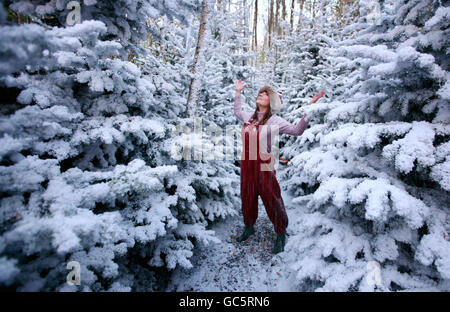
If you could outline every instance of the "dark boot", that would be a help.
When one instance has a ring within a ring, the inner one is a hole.
[[[246,226],[244,232],[237,239],[238,242],[241,242],[245,240],[251,235],[256,232],[255,231],[253,225],[250,226]]]
[[[284,251],[285,242],[286,238],[285,234],[280,234],[282,235],[277,235],[277,238],[274,244],[274,246],[272,250],[272,253],[275,254],[280,253],[278,252]]]

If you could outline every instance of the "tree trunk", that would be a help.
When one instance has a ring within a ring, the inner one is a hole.
[[[313,0],[312,7],[312,16],[313,20],[315,17],[315,10],[316,2],[317,1]]]
[[[280,34],[279,19],[279,4],[280,0],[276,0],[276,12],[275,17],[276,15],[275,20],[275,31],[278,36]]]
[[[343,5],[343,0],[339,0],[335,7],[335,12],[337,20],[341,22],[342,25],[343,15],[343,9],[344,3]]]
[[[196,111],[196,107],[198,98],[198,94],[201,86],[201,76],[203,72],[204,63],[203,48],[207,19],[209,14],[209,0],[202,0],[202,11],[200,24],[197,43],[196,49],[194,57],[194,62],[192,71],[193,77],[190,84],[189,93],[187,104],[187,109],[189,117],[193,119],[195,115]]]
[[[253,45],[252,47],[253,51],[256,51],[258,42],[257,41],[257,25],[258,7],[258,0],[255,0],[254,18],[253,27],[254,36]]]
[[[268,17],[268,45],[269,49],[271,45],[271,38],[273,30],[273,1],[275,0],[270,0],[269,12]]]
[[[291,31],[292,31],[294,26],[293,23],[293,15],[294,17],[293,13],[295,8],[295,0],[292,0],[291,3],[291,10],[290,21]]]
[[[242,9],[244,10],[244,19],[243,23],[244,27],[243,26],[244,32],[244,37],[246,40],[243,49],[245,54],[246,53],[248,52],[248,40],[249,20],[249,16],[247,6],[247,0],[243,0],[243,5]],[[247,64],[247,60],[245,57],[242,61],[242,65],[244,66]]]
[[[283,38],[286,34],[286,30],[284,25],[284,23],[286,20],[287,11],[286,10],[286,0],[281,0],[282,8],[282,22],[283,20],[282,32]]]
[[[300,12],[299,17],[298,24],[300,25],[302,21],[301,16],[301,15],[303,11],[304,0],[299,0],[300,7],[299,14]]]

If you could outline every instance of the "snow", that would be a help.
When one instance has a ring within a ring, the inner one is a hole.
[[[447,22],[448,23],[450,19],[450,7],[439,7],[436,11],[434,16],[425,23],[425,27],[428,28],[430,28],[437,25],[437,24],[442,22],[443,23]]]
[[[19,262],[15,259],[7,259],[7,257],[1,257],[0,260],[0,282],[8,286],[14,282],[14,277],[18,274],[20,270],[16,267],[16,263]]]
[[[268,217],[261,200],[259,197],[258,217],[255,227],[256,232],[245,241],[240,243],[235,240],[241,233],[244,227],[242,213],[236,216],[231,216],[222,221],[214,223],[210,228],[221,241],[208,245],[200,244],[192,258],[193,268],[179,268],[175,269],[166,291],[192,291],[196,292],[223,291],[263,292],[286,291],[297,291],[294,286],[292,273],[287,266],[284,255],[287,251],[286,246],[284,252],[275,255],[270,252],[276,237],[273,226]],[[282,189],[282,197],[285,204],[288,217],[292,218],[294,211],[291,201],[291,196]],[[288,227],[286,245],[290,236],[295,230]]]
[[[0,117],[0,276],[0,286],[26,291],[450,291],[450,141],[450,80],[448,57],[449,8],[436,1],[381,1],[380,10],[381,25],[375,25],[364,18],[374,1],[362,1],[360,7],[344,7],[350,19],[344,23],[326,6],[316,22],[302,14],[304,24],[258,51],[250,49],[248,10],[217,10],[212,1],[198,62],[194,60],[200,25],[201,0],[125,1],[125,6],[113,1],[84,0],[81,23],[69,27],[52,25],[46,20],[16,23],[17,13],[38,17],[45,13],[64,19],[66,1],[40,1],[20,0],[9,5],[9,17],[0,5],[0,88],[4,93]],[[235,79],[242,79],[249,85],[242,92],[243,116],[250,116],[255,108],[255,96],[259,87],[269,84],[284,95],[284,107],[275,117],[293,125],[306,114],[308,126],[300,137],[281,133],[274,156],[289,160],[276,171],[289,220],[285,252],[275,255],[270,252],[276,237],[273,226],[260,199],[256,233],[243,243],[236,242],[244,227],[241,209],[239,159],[242,146],[239,135],[241,124],[232,111]],[[80,262],[81,286],[68,285],[65,279],[67,261]],[[321,89],[327,92],[316,104],[309,102]],[[194,131],[171,132],[190,126],[195,116]],[[237,134],[224,143],[223,130]],[[224,146],[228,147],[226,160],[222,159]]]
[[[423,167],[432,167],[435,163],[433,140],[434,140],[435,134],[432,125],[425,122],[413,122],[411,130],[401,139],[395,140],[392,144],[388,145],[383,148],[383,156],[390,159],[395,159],[395,167],[401,172],[409,173],[413,169],[415,161]]]

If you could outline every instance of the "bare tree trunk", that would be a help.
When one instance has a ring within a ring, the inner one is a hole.
[[[301,14],[303,11],[304,0],[299,0],[300,8],[299,13],[300,11],[298,23],[300,25],[302,22]]]
[[[243,5],[241,8],[243,9],[244,13],[243,30],[244,28],[244,38],[247,40],[248,40],[249,21],[249,14],[248,16],[247,0],[243,0]],[[247,41],[246,41],[244,46],[243,49],[246,54],[248,51],[248,41]],[[243,59],[242,61],[242,65],[245,66],[247,63],[247,59]]]
[[[283,24],[286,20],[286,17],[287,13],[286,9],[286,5],[285,1],[287,0],[281,0],[282,8],[282,18]],[[285,31],[284,26],[282,26],[283,28],[282,27],[282,32],[283,38],[286,34],[286,29]]]
[[[275,0],[270,0],[269,12],[268,17],[268,45],[269,49],[271,45],[271,38],[273,30],[273,1]]]
[[[192,71],[193,77],[190,84],[189,93],[187,104],[187,109],[189,117],[193,119],[195,115],[196,111],[196,107],[197,103],[199,90],[201,86],[201,76],[203,72],[204,63],[203,48],[207,19],[209,14],[209,0],[202,0],[202,11],[197,43],[196,49],[194,57],[194,62]]]
[[[294,14],[293,14],[295,7],[295,0],[291,0],[291,9],[290,22],[291,30],[292,30],[294,26],[293,23],[293,18]]]
[[[323,21],[324,23],[324,19],[326,14],[326,7],[324,2],[320,1],[319,3],[320,9],[319,8],[320,12],[320,18],[319,22],[320,28],[320,32],[321,32]]]
[[[337,8],[338,20],[341,21],[342,21],[343,13],[343,0],[339,0],[339,2]]]
[[[276,12],[275,16],[276,14],[275,23],[275,31],[278,36],[280,34],[279,19],[279,4],[280,0],[276,0]]]
[[[315,16],[315,11],[316,1],[315,0],[311,0],[313,1],[312,4],[312,17],[314,20]]]
[[[257,43],[258,45],[257,38],[257,25],[258,7],[258,0],[255,0],[254,18],[253,26],[254,38],[252,48],[254,52],[257,48]]]

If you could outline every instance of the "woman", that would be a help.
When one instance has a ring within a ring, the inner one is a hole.
[[[293,125],[281,117],[273,114],[282,109],[282,97],[271,86],[265,86],[260,89],[256,101],[256,110],[252,113],[241,111],[241,91],[247,86],[242,80],[238,80],[235,85],[236,89],[234,108],[234,112],[237,118],[244,122],[242,130],[243,150],[241,161],[241,189],[242,209],[245,227],[243,234],[237,238],[237,242],[242,242],[255,232],[254,227],[258,212],[258,197],[260,195],[269,218],[273,224],[277,237],[272,251],[274,254],[284,251],[286,229],[288,225],[288,219],[281,194],[280,188],[273,167],[273,156],[270,152],[271,143],[270,136],[270,126],[277,126],[281,133],[300,136],[304,131],[309,123],[305,121],[306,113],[297,125]],[[267,144],[267,153],[260,151],[260,133],[269,137],[263,138]],[[257,152],[256,157],[250,157],[248,149],[252,150],[251,146],[256,146]],[[316,102],[326,92],[322,92],[315,96],[309,104]],[[267,132],[261,132],[262,125],[268,125]],[[270,163],[270,170],[262,170]]]

